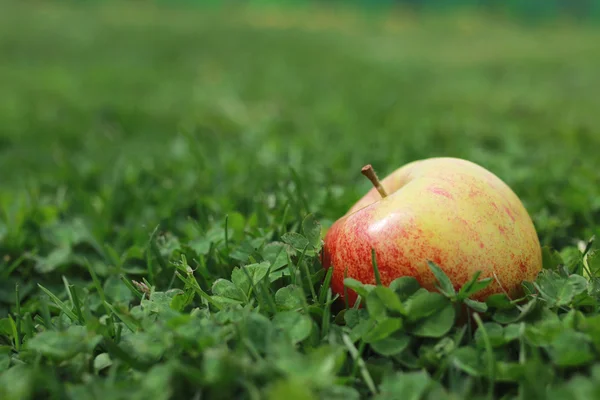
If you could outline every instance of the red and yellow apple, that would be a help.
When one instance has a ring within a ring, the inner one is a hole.
[[[375,186],[329,229],[324,239],[323,264],[325,268],[333,267],[332,291],[344,297],[344,275],[366,284],[376,284],[372,261],[372,249],[374,249],[382,284],[389,285],[395,278],[412,275],[425,288],[433,291],[437,282],[427,264],[428,260],[433,261],[447,274],[456,289],[470,280],[477,271],[481,271],[480,279],[491,277],[494,282],[472,298],[482,301],[491,294],[505,292],[513,298],[522,294],[522,281],[534,279],[543,266],[540,243],[531,218],[517,195],[498,177],[481,166],[466,160],[444,157],[415,161],[401,167],[379,182],[373,173],[369,177]],[[349,303],[353,305],[358,295],[348,288]],[[364,175],[370,175],[368,166],[363,169]]]

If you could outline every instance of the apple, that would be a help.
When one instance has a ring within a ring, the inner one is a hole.
[[[345,275],[366,284],[376,284],[372,260],[372,249],[374,250],[382,284],[387,286],[398,277],[412,276],[426,289],[435,291],[437,282],[427,264],[428,260],[434,262],[446,273],[457,290],[472,278],[477,271],[481,271],[480,279],[491,277],[494,281],[487,288],[474,295],[473,299],[482,301],[493,293],[505,293],[512,298],[521,296],[523,280],[534,280],[542,267],[542,254],[539,239],[531,218],[520,200],[507,184],[491,172],[472,162],[458,158],[440,157],[415,161],[402,166],[380,182],[369,164],[362,170],[375,186],[343,216],[332,225],[325,235],[322,258],[324,268],[333,268],[331,286],[333,291],[343,297]],[[348,300],[351,305],[356,301],[357,294],[348,288]]]

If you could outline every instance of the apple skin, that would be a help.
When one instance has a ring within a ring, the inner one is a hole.
[[[475,163],[457,158],[441,157],[414,161],[398,169],[381,181],[388,195],[383,199],[374,187],[342,217],[333,224],[325,236],[322,258],[324,268],[334,267],[331,286],[334,293],[344,296],[344,274],[366,284],[375,284],[371,250],[374,249],[382,284],[387,286],[397,277],[414,276],[425,289],[436,291],[436,279],[427,264],[427,260],[435,262],[448,276],[457,290],[480,269],[480,279],[491,277],[494,282],[471,298],[482,301],[492,294],[506,292],[512,299],[522,294],[522,281],[535,279],[542,267],[542,254],[539,239],[530,216],[515,193],[497,176]],[[347,289],[350,306],[355,303],[357,296],[354,291]]]

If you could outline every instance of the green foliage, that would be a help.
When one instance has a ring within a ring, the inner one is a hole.
[[[593,149],[600,148],[598,83],[600,31],[566,24],[559,29],[527,28],[470,14],[454,18],[402,15],[364,16],[322,8],[292,13],[275,9],[204,10],[120,3],[67,5],[2,2],[0,21],[0,399],[194,399],[347,399],[592,399],[600,394],[600,260],[593,238],[600,225],[600,178]],[[456,288],[436,263],[428,264],[438,281],[438,292],[423,290],[414,277],[397,278],[387,287],[346,279],[344,284],[360,296],[360,306],[349,308],[330,289],[332,274],[321,267],[322,234],[370,187],[358,169],[369,161],[383,175],[412,160],[439,155],[469,158],[496,173],[514,189],[532,216],[542,242],[544,270],[534,282],[525,282],[522,300],[498,294],[477,302],[473,297],[493,282],[478,275]]]

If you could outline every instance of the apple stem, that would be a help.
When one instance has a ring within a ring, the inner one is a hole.
[[[379,193],[383,199],[384,198],[388,196],[388,195],[382,185],[373,168],[371,164],[368,164],[362,168],[361,173],[368,178]]]

